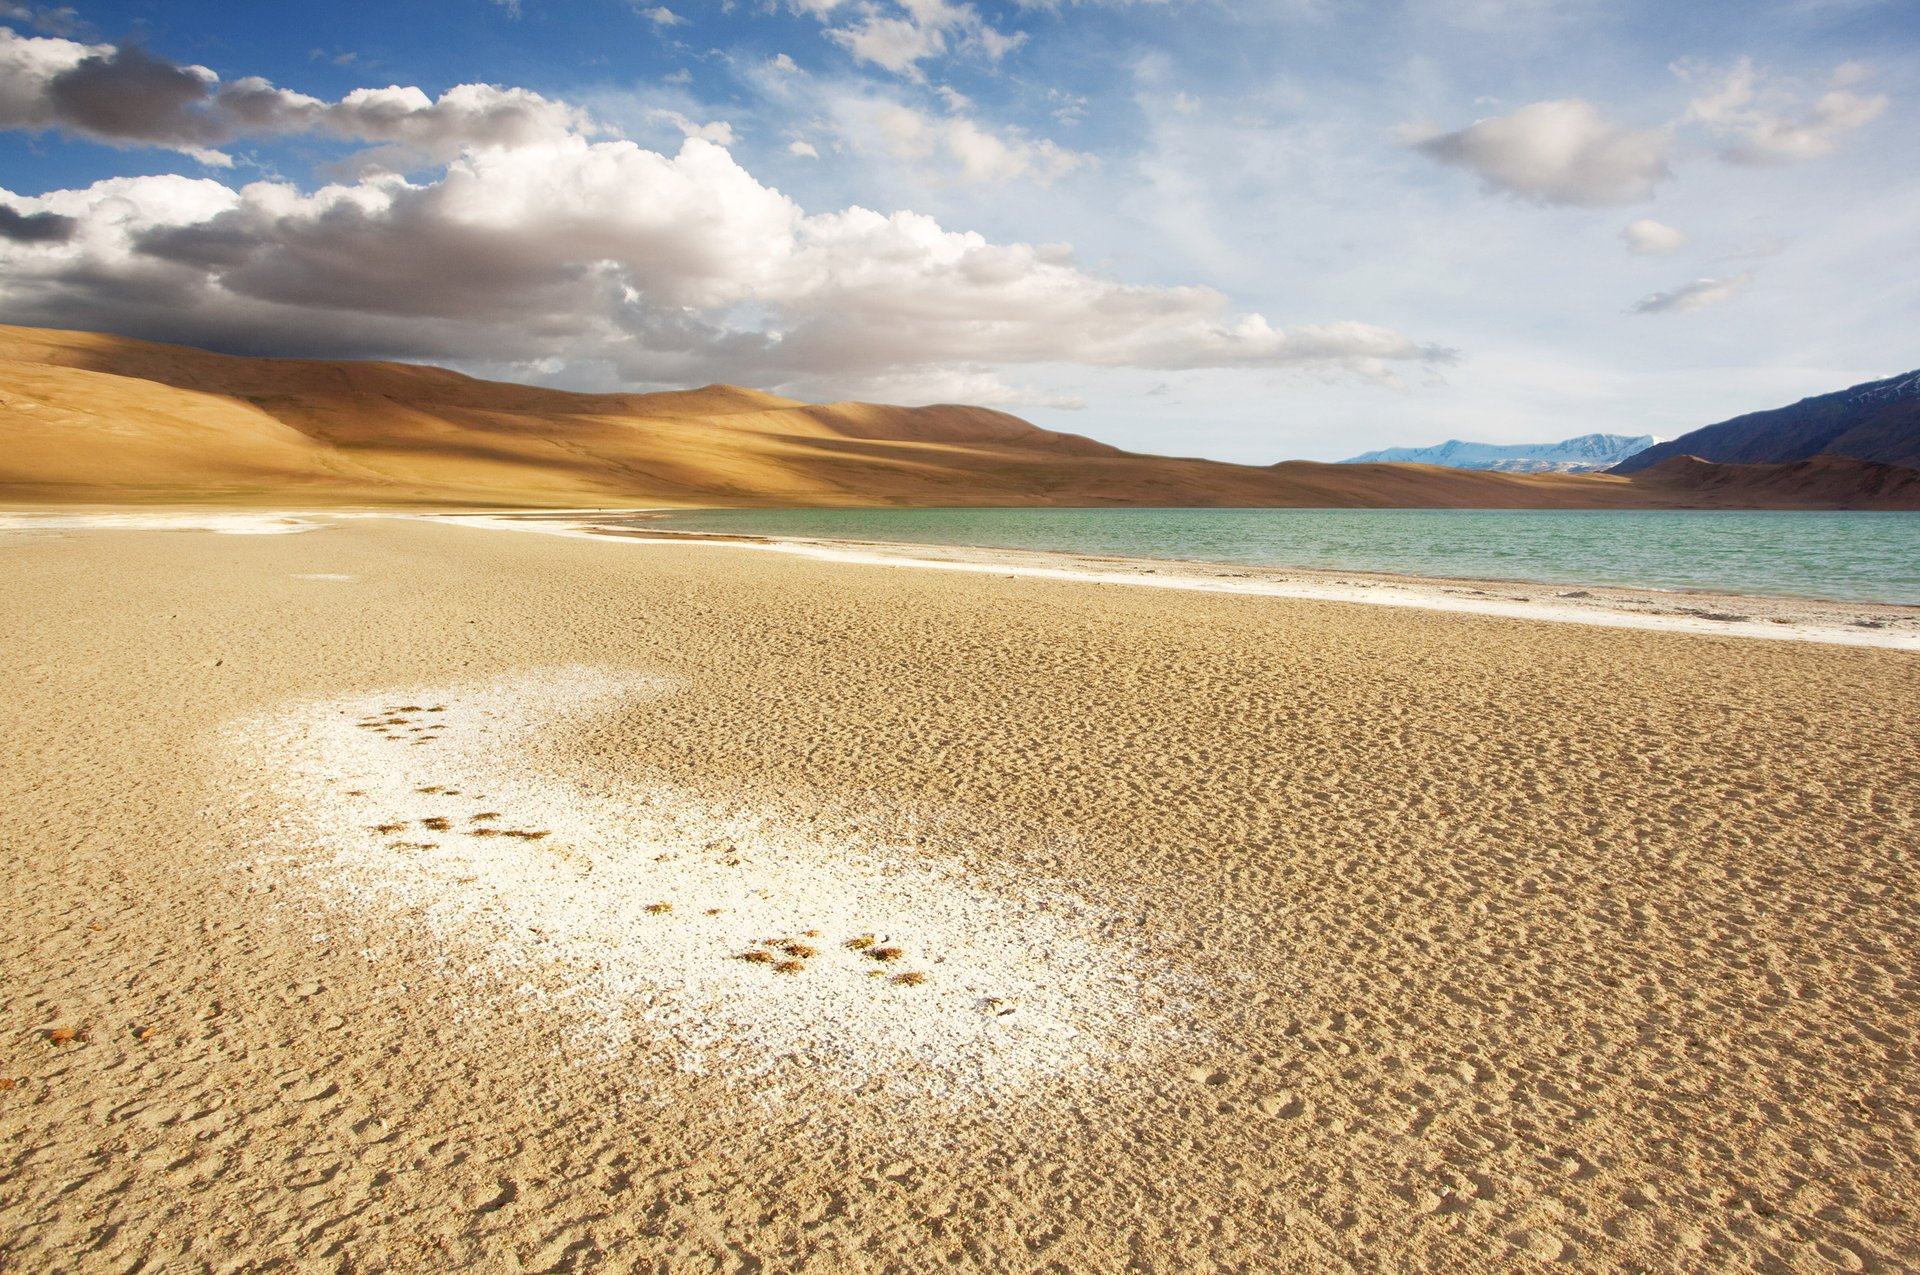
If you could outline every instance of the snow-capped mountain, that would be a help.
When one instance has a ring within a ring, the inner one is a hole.
[[[1465,469],[1521,473],[1559,472],[1570,473],[1602,471],[1659,442],[1653,435],[1629,436],[1595,433],[1553,443],[1531,444],[1489,444],[1452,440],[1427,448],[1391,448],[1358,455],[1340,463],[1396,462],[1415,463]]]

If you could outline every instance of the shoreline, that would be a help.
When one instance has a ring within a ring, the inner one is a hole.
[[[0,532],[100,530],[203,530],[232,535],[277,535],[319,530],[334,522],[379,519],[426,522],[574,538],[773,552],[829,562],[1395,607],[1543,622],[1920,652],[1920,606],[1599,584],[1575,584],[1140,558],[1074,552],[644,529],[603,525],[599,519],[665,516],[678,510],[395,511],[391,510],[76,510],[0,512]]]
[[[461,525],[591,538],[771,551],[828,561],[1196,591],[1415,608],[1505,618],[1645,630],[1920,651],[1920,606],[1592,584],[1569,584],[1140,558],[1058,551],[640,529],[597,525],[594,513],[545,511],[534,513],[416,515]],[[645,516],[653,510],[618,511],[621,517]]]

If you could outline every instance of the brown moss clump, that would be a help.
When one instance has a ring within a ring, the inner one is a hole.
[[[429,830],[438,831],[448,831],[451,827],[451,822],[447,817],[435,816],[422,819],[421,824]]]
[[[803,959],[811,958],[818,954],[816,949],[804,943],[796,942],[789,942],[784,945],[784,950],[792,957]]]
[[[872,947],[877,940],[874,935],[868,934],[855,937],[846,941],[845,945],[848,949],[856,951],[863,951]]]
[[[773,963],[776,959],[772,953],[761,949],[753,949],[739,955],[737,959],[750,963],[767,964]]]
[[[796,959],[786,959],[778,962],[775,966],[775,972],[785,974],[796,974],[805,970],[806,966],[803,961]]]
[[[905,954],[902,948],[894,946],[871,947],[866,954],[877,961],[890,962],[900,960]]]
[[[648,905],[646,911],[650,914],[657,915],[661,915],[669,913],[673,910],[673,905],[668,902],[661,901]]]
[[[923,984],[927,981],[927,975],[920,971],[905,971],[892,977],[891,982],[901,986],[917,986]]]
[[[409,826],[404,823],[387,823],[374,826],[373,830],[380,834],[387,835],[403,831]]]
[[[494,820],[502,817],[500,812],[486,811],[469,816],[470,821],[479,821]]]

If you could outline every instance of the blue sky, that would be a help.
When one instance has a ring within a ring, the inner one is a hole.
[[[589,388],[740,382],[814,398],[984,402],[1133,448],[1261,463],[1463,438],[1494,442],[1549,440],[1592,431],[1663,434],[1920,365],[1920,13],[1908,0],[1647,4],[1575,0],[956,3],[951,0],[792,0],[786,3],[341,3],[306,7],[179,3],[40,5],[0,2],[0,320],[104,329],[249,353],[392,357],[453,364],[476,374]]]

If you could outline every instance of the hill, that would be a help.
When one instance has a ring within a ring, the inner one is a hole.
[[[1641,473],[1676,457],[1691,456],[1719,464],[1789,464],[1825,454],[1912,468],[1920,467],[1920,370],[1806,399],[1790,406],[1750,413],[1702,428],[1640,452],[1615,466],[1610,472],[1624,474]]]
[[[1562,472],[1574,473],[1603,471],[1658,442],[1653,435],[1631,436],[1595,433],[1552,443],[1528,444],[1485,444],[1452,439],[1436,446],[1421,448],[1391,448],[1366,453],[1339,463],[1350,464],[1377,462],[1414,463],[1466,469],[1516,473]]]
[[[390,363],[244,358],[90,333],[0,326],[0,499],[13,503],[218,504],[261,507],[907,506],[1138,506],[1608,508],[1870,501],[1869,507],[1920,507],[1910,486],[1885,480],[1858,498],[1745,472],[1709,482],[1692,470],[1643,476],[1515,474],[1390,463],[1333,465],[1295,461],[1264,467],[1130,453],[1085,437],[1042,429],[1007,413],[967,406],[900,407],[859,403],[812,404],[733,385],[651,394],[587,394],[476,379],[439,368]]]

